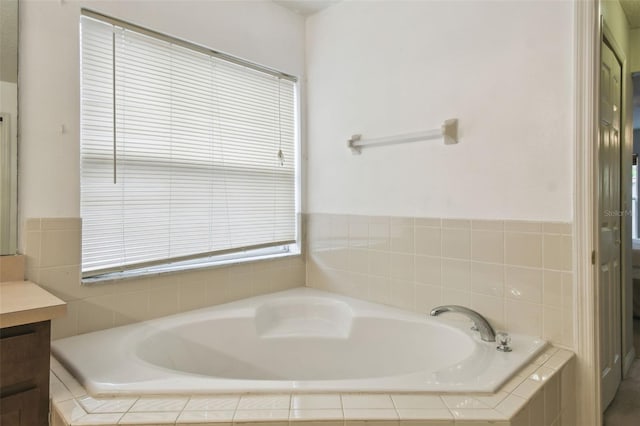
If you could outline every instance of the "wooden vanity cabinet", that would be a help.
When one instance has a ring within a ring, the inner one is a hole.
[[[0,426],[43,426],[48,425],[49,411],[50,328],[50,321],[43,321],[0,329]]]

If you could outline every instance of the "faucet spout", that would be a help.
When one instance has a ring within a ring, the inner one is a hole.
[[[496,333],[493,328],[487,320],[487,319],[477,312],[471,309],[457,305],[445,305],[434,308],[430,313],[431,316],[437,316],[443,313],[448,312],[460,313],[468,317],[474,324],[475,328],[479,331],[481,339],[488,342],[495,342]]]

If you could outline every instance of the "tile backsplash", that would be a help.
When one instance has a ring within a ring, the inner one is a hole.
[[[52,321],[52,339],[89,332],[240,299],[257,295],[304,285],[305,279],[305,266],[302,256],[274,259],[199,270],[170,273],[89,286],[81,286],[81,220],[77,218],[27,218],[23,235],[23,250],[26,257],[26,278],[40,285],[68,303],[68,312],[66,317]]]
[[[323,214],[309,214],[307,218],[307,286],[340,293],[350,296],[424,313],[441,304],[457,304],[471,307],[487,317],[496,329],[539,336],[570,349],[573,345],[572,223],[487,220],[389,217]]]
[[[301,256],[138,278],[101,285],[81,286],[81,220],[77,218],[39,218],[26,220],[23,245],[26,258],[26,277],[68,302],[68,315],[52,323],[52,338],[58,338],[112,327],[303,285],[424,313],[441,304],[457,304],[469,306],[486,316],[497,329],[540,336],[556,344],[569,348],[573,347],[572,227],[570,223],[392,217],[322,214],[309,214],[305,216],[306,256]]]

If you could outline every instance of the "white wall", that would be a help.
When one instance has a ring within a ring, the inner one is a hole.
[[[308,157],[307,212],[381,215],[518,219],[556,221],[572,221],[572,68],[573,6],[571,2],[408,1],[362,2],[345,1],[307,19]],[[372,137],[400,134],[440,127],[442,120],[455,117],[460,120],[461,144],[450,146],[434,141],[368,149],[353,157],[345,142],[355,132]]]
[[[79,20],[80,8],[85,7],[130,22],[184,39],[298,76],[304,76],[304,18],[268,1],[86,1],[43,1],[25,0],[21,2],[20,19],[20,177],[20,215],[22,223],[28,217],[79,217]]]

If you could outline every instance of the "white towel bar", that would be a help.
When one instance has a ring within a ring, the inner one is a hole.
[[[364,140],[362,140],[362,135],[358,134],[353,135],[347,142],[347,146],[351,149],[353,154],[360,154],[363,147],[367,147],[387,145],[412,142],[437,138],[443,137],[446,145],[458,143],[458,119],[449,119],[444,122],[440,129],[436,129],[432,130],[415,133]]]

